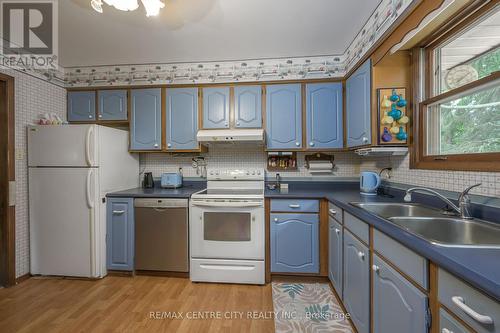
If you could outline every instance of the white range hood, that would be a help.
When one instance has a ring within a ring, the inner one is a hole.
[[[223,129],[221,130],[199,130],[197,134],[197,138],[198,142],[203,143],[220,143],[231,142],[254,143],[259,143],[263,144],[265,137],[263,129]]]
[[[402,156],[407,154],[408,152],[408,148],[406,147],[369,147],[367,148],[363,148],[355,150],[355,153],[362,157],[367,156]]]

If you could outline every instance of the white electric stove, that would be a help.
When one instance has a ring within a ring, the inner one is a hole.
[[[249,169],[227,170],[214,169],[207,172],[207,189],[203,190],[192,195],[190,203],[190,249],[191,263],[190,276],[192,281],[203,282],[265,284],[265,240],[264,195],[265,173],[263,169]]]

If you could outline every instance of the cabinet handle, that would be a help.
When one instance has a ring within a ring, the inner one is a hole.
[[[454,332],[446,328],[443,328],[442,331],[442,333],[454,333]]]
[[[312,147],[315,145],[314,142],[310,142],[309,146],[310,145]]]
[[[277,222],[278,222],[278,218],[274,218],[274,221]]]
[[[228,126],[228,122],[225,122],[224,126],[225,124],[226,128]]]
[[[240,122],[236,122],[236,125],[239,126],[240,126]]]
[[[172,146],[169,142],[167,145],[168,148],[171,148]]]
[[[98,117],[101,118],[104,116],[101,114],[100,113]]]
[[[373,265],[372,268],[373,271],[377,273],[379,273],[380,269],[380,267],[376,265]]]
[[[301,145],[299,144],[301,143],[297,142],[294,144],[298,147]]]
[[[120,215],[125,213],[125,211],[123,210],[113,210],[112,214],[113,213],[115,215]]]
[[[94,117],[91,115],[89,115],[88,118],[91,119]]]
[[[302,207],[298,204],[291,204],[290,203],[289,208],[299,208]]]
[[[330,214],[332,215],[336,215],[337,213],[337,211],[333,209],[329,209]]]
[[[367,137],[363,137],[362,139],[363,143],[367,143],[368,142],[368,138]]]
[[[478,322],[482,324],[488,324],[488,325],[493,323],[493,319],[491,317],[484,315],[479,314],[467,305],[466,305],[464,300],[463,297],[457,296],[453,296],[452,299],[453,303],[457,306],[468,315]]]
[[[159,146],[156,142],[154,145],[155,148],[158,148]]]
[[[362,260],[364,261],[365,257],[365,253],[364,253],[360,251],[359,253],[358,251],[358,257]]]
[[[335,231],[335,232],[338,236],[340,234],[340,230],[336,228]]]

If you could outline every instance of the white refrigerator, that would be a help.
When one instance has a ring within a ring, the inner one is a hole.
[[[97,278],[104,277],[106,273],[106,208],[105,197],[107,193],[139,186],[139,156],[128,153],[129,131],[94,125],[64,125],[62,126],[28,126],[29,209],[30,231],[30,264],[31,274]]]

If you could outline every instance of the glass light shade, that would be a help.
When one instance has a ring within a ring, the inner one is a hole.
[[[132,11],[138,9],[139,5],[137,0],[104,0],[104,2],[111,6],[112,6],[119,10],[126,11]]]
[[[141,0],[145,8],[146,12],[146,16],[157,16],[159,13],[161,9],[165,7],[165,5],[162,1],[158,0]]]
[[[91,3],[91,7],[96,11],[100,13],[103,13],[102,4],[103,6],[102,0],[92,0]]]

